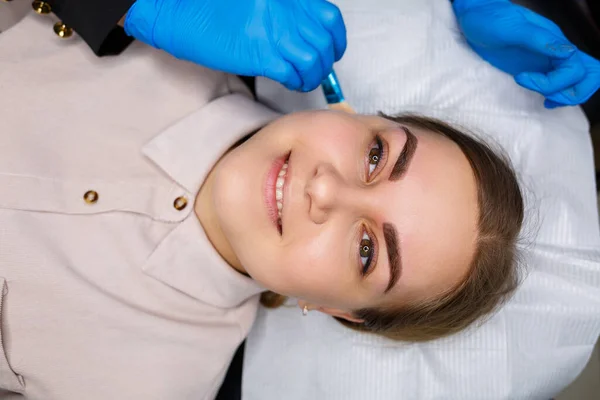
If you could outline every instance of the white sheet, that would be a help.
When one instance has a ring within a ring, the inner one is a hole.
[[[513,300],[484,326],[447,339],[425,344],[398,343],[350,331],[330,318],[313,313],[303,319],[299,308],[261,309],[256,324],[247,341],[243,382],[244,400],[339,400],[420,399],[549,399],[572,381],[585,366],[600,331],[600,239],[589,126],[579,108],[568,108],[550,111],[544,109],[541,96],[518,87],[511,78],[480,60],[462,39],[448,0],[338,0],[348,27],[349,49],[336,69],[348,101],[361,113],[416,111],[456,122],[490,136],[508,151],[527,189],[528,226],[522,251],[530,272],[528,278]],[[284,111],[326,107],[321,92],[302,94],[288,92],[272,82],[262,80],[257,84],[260,97],[275,108]]]

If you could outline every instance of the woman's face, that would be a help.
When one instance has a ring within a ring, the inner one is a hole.
[[[367,307],[418,301],[437,296],[458,284],[467,272],[473,255],[477,232],[478,213],[476,183],[469,163],[457,145],[439,134],[400,125],[380,117],[356,115],[327,111],[294,113],[276,120],[226,155],[215,168],[211,176],[210,203],[223,242],[235,256],[230,262],[239,266],[267,288],[281,294],[298,298],[337,315]]]

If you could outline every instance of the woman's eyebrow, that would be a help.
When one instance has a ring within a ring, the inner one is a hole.
[[[400,277],[402,270],[402,262],[400,246],[398,239],[397,231],[394,225],[390,223],[383,223],[383,231],[388,257],[388,262],[390,270],[390,275],[388,284],[384,292],[384,294],[388,293],[394,286]]]
[[[415,135],[406,127],[401,127],[405,132],[407,136],[407,140],[403,149],[399,155],[397,160],[390,174],[389,181],[396,181],[401,178],[408,168],[413,157],[417,147],[418,141]]]

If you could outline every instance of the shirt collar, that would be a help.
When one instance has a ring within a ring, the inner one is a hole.
[[[182,120],[166,130],[143,147],[142,152],[161,169],[194,197],[211,169],[225,152],[242,137],[260,128],[281,115],[241,94],[231,94],[213,101],[198,111]],[[165,237],[146,261],[143,270],[148,274],[174,288],[202,301],[218,307],[234,307],[250,297],[265,290],[252,279],[237,272],[223,260],[209,241],[194,212],[190,212],[186,219],[175,228]]]
[[[197,193],[204,180],[212,168],[227,150],[244,136],[253,132],[267,124],[281,115],[241,94],[231,94],[219,98],[209,103],[201,109],[180,121],[156,137],[143,147],[142,152],[179,184],[191,193]]]

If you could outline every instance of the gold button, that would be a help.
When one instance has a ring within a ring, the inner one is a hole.
[[[32,2],[32,7],[35,11],[37,13],[41,15],[49,14],[51,11],[51,6],[48,2],[37,0]]]
[[[61,22],[57,22],[54,26],[54,31],[58,36],[62,38],[67,38],[73,35],[73,29],[70,27]]]
[[[99,197],[98,193],[96,191],[90,190],[85,193],[83,197],[85,202],[88,204],[93,204],[97,202]]]
[[[177,198],[176,198],[173,204],[174,208],[179,211],[180,211],[186,208],[188,202],[186,198],[187,197],[181,196]]]

